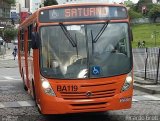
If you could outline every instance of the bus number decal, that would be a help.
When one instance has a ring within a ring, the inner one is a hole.
[[[78,86],[76,85],[57,85],[57,92],[77,92],[78,90]]]

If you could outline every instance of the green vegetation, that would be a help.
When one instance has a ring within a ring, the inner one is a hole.
[[[157,24],[142,24],[132,25],[133,37],[132,47],[135,48],[137,48],[138,42],[141,41],[141,42],[144,41],[146,42],[146,47],[156,47],[154,46],[160,47],[160,23],[155,23]]]
[[[133,35],[133,39],[134,39],[132,43],[132,47],[134,48],[138,47],[138,42],[146,41],[145,42],[145,47],[156,47],[154,46],[160,47],[160,23],[156,23],[157,18],[160,17],[160,5],[157,3],[152,4],[152,0],[139,0],[137,4],[128,4],[127,7],[129,7],[129,11],[128,11],[130,19],[145,18],[149,18],[151,23],[149,24],[136,24],[132,25]],[[157,0],[158,3],[160,0]]]
[[[130,19],[142,18],[143,17],[141,13],[135,11],[131,8],[130,10],[129,8],[128,14],[129,12]]]
[[[152,18],[153,18],[153,22],[155,23],[157,17],[160,17],[160,5],[156,4],[158,5],[154,5],[153,8],[150,9],[149,13],[149,17]]]
[[[17,36],[17,29],[13,28],[7,28],[3,30],[1,28],[0,32],[0,36],[2,36],[2,37],[6,42],[10,42],[10,41],[15,39]]]
[[[160,5],[155,3],[154,5],[152,2],[152,0],[139,0],[137,4],[130,4],[126,6],[129,7],[129,13],[130,19],[134,19],[138,18],[149,17],[152,21],[153,22],[155,23],[157,18],[160,17]]]
[[[57,5],[58,4],[56,0],[45,0],[44,2],[44,6]]]
[[[7,2],[9,4],[15,4],[15,0],[5,0],[5,2]]]

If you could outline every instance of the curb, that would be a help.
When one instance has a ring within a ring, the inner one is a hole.
[[[145,78],[136,77],[135,75],[134,79],[134,83],[142,85],[155,85],[155,82],[152,82],[148,80],[143,79]]]
[[[156,85],[155,82],[143,79],[143,78],[138,77],[134,76],[134,89],[144,92],[151,94],[160,94],[160,89],[159,91],[160,85]]]
[[[155,85],[155,83],[153,82],[148,82],[150,81],[146,82],[143,82],[145,81],[141,82],[136,80],[134,80],[134,83],[142,85]]]
[[[0,66],[0,68],[18,68],[18,66]]]
[[[160,91],[158,90],[150,89],[139,84],[135,84],[134,82],[134,89],[144,92],[152,94],[160,94]]]

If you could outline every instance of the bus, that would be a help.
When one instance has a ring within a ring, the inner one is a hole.
[[[18,32],[18,50],[19,70],[23,81],[24,87],[33,98],[35,101],[39,111],[43,114],[62,114],[88,112],[104,112],[110,110],[118,110],[131,108],[133,91],[133,66],[131,42],[133,38],[126,7],[118,4],[85,3],[81,4],[70,4],[49,6],[41,8],[34,13],[22,23],[20,24]]]

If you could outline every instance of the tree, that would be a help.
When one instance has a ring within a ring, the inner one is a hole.
[[[142,14],[135,11],[131,8],[130,8],[128,12],[129,14],[130,19],[141,18],[142,18]]]
[[[135,8],[137,12],[141,12],[143,6],[146,6],[147,10],[149,7],[150,6],[152,5],[152,0],[139,0],[138,3],[137,3]]]
[[[10,42],[10,41],[15,39],[17,35],[17,29],[13,28],[6,28],[5,30],[4,28],[3,34],[3,38],[7,43]]]
[[[58,4],[56,0],[45,0],[44,2],[44,6],[57,5]]]
[[[160,5],[156,4],[153,6],[154,7],[150,9],[149,14],[150,19],[153,20],[154,24],[156,21],[157,17],[160,17]]]
[[[15,4],[15,0],[5,0],[6,3],[11,4]]]

